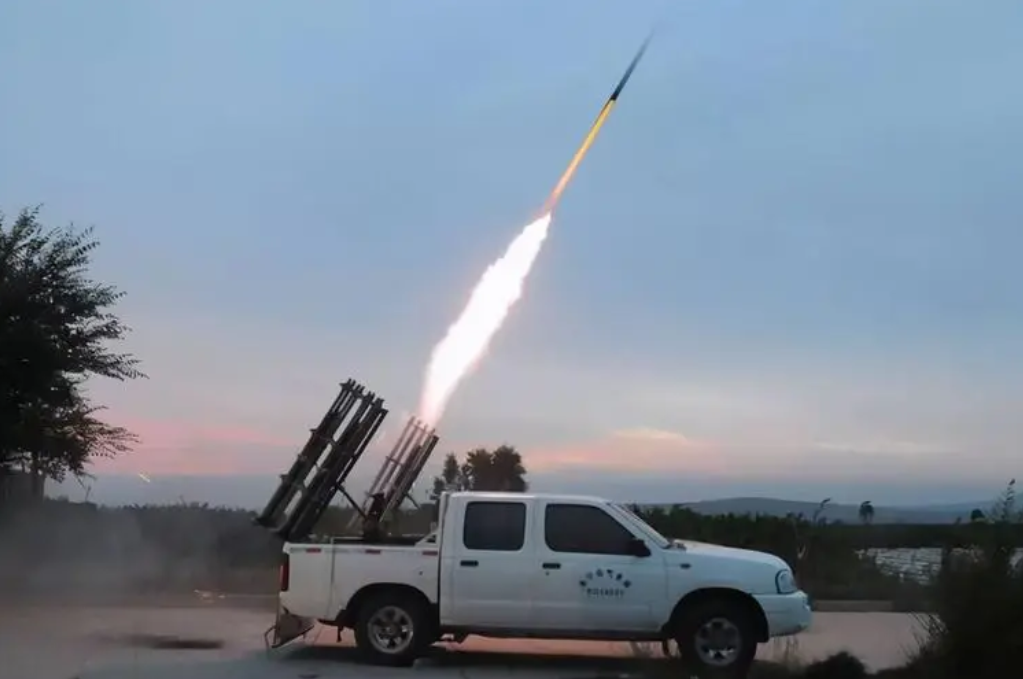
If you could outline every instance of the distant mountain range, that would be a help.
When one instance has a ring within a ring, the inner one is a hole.
[[[785,516],[791,514],[801,514],[810,518],[818,508],[818,503],[754,497],[741,497],[684,503],[680,504],[699,513],[711,515],[731,514],[759,514],[773,516]],[[888,523],[939,524],[952,523],[957,519],[968,520],[973,509],[978,508],[985,510],[991,505],[990,501],[974,503],[959,503],[944,505],[906,506],[883,506],[875,505],[873,522],[877,524]],[[829,521],[841,521],[847,523],[859,523],[859,505],[828,503],[820,515]],[[640,505],[645,506],[667,506],[663,505]]]

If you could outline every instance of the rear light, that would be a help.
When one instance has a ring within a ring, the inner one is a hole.
[[[284,553],[282,559],[279,571],[279,588],[280,592],[288,592],[290,575],[290,557],[288,553]]]

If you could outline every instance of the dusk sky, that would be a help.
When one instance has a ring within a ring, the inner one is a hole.
[[[0,210],[43,203],[46,223],[97,226],[96,277],[128,292],[118,311],[134,329],[128,343],[151,379],[128,385],[95,382],[93,392],[113,421],[136,430],[145,441],[132,455],[96,465],[96,474],[266,476],[282,472],[345,378],[352,375],[382,394],[393,408],[381,445],[417,405],[427,359],[483,271],[533,217],[648,29],[660,21],[660,31],[563,201],[524,294],[485,359],[454,396],[442,424],[440,453],[508,442],[521,449],[536,487],[665,500],[744,495],[941,502],[990,496],[1023,468],[1023,88],[1023,4],[1009,0],[803,1],[477,0],[289,2],[255,0],[89,1],[7,0],[0,5]]]

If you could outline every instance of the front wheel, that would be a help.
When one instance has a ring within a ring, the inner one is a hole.
[[[740,679],[747,676],[756,654],[757,644],[753,617],[744,605],[727,600],[713,600],[698,604],[681,615],[673,634],[677,647],[678,656],[684,665],[700,678]]]
[[[382,592],[360,606],[354,630],[358,650],[365,659],[373,664],[393,666],[407,666],[412,664],[429,644],[427,628],[428,620],[426,606],[414,597],[398,592]]]

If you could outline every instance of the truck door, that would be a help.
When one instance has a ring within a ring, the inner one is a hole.
[[[662,552],[652,545],[650,557],[638,557],[630,554],[629,545],[637,536],[603,508],[597,505],[552,502],[536,507],[534,511],[538,524],[536,532],[536,553],[531,568],[541,576],[535,584],[533,613],[535,624],[549,630],[610,631],[649,631],[658,628],[664,620],[656,620],[653,612],[666,595],[666,574]]]
[[[533,546],[529,539],[531,518],[525,501],[478,499],[467,499],[464,506],[463,522],[444,537],[451,541],[442,546],[444,582],[442,621],[444,625],[480,628],[511,629],[528,627],[531,616],[530,586],[535,576]]]

